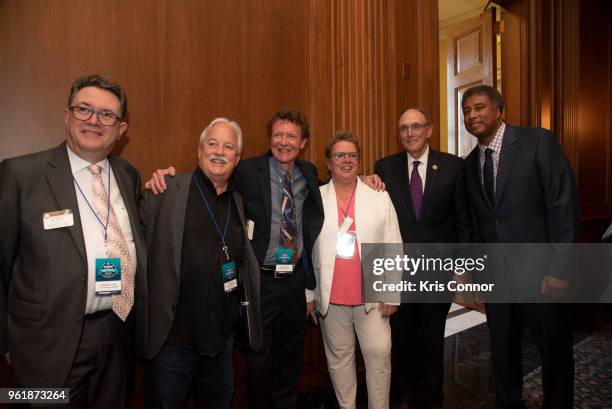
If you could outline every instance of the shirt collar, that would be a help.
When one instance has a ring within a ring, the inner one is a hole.
[[[411,154],[407,152],[406,152],[408,160],[408,164],[409,168],[412,167],[412,163],[417,160],[427,168],[428,159],[429,151],[429,147],[428,144],[425,151],[421,156],[421,157],[417,159],[413,158]]]
[[[487,148],[492,149],[495,153],[499,154],[501,147],[503,139],[503,135],[505,130],[505,124],[506,123],[502,122],[495,135],[493,139],[488,146],[483,145],[479,144],[478,145],[480,149],[480,153],[483,154]]]
[[[198,179],[198,181],[203,182],[203,185],[210,193],[217,197],[217,193],[213,183],[206,175],[199,166],[195,169],[194,173]],[[234,182],[233,181],[233,177],[230,177],[225,192],[231,193],[235,188]]]
[[[93,164],[80,157],[75,153],[66,145],[67,150],[70,164],[72,173],[75,174],[83,170],[88,168],[88,167]],[[109,169],[109,162],[107,158],[94,164],[99,165],[102,169],[102,173],[107,173]]]
[[[269,162],[270,166],[274,173],[275,174],[279,177],[283,177],[283,176],[285,172],[281,166],[280,162],[271,154],[270,157]],[[290,172],[293,178],[296,176],[296,171],[297,167],[295,164],[295,160],[294,162],[290,164],[289,169]]]

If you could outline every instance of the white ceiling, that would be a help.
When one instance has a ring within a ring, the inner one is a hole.
[[[441,22],[452,19],[454,19],[459,16],[468,15],[481,12],[484,8],[488,0],[438,0],[439,21]]]

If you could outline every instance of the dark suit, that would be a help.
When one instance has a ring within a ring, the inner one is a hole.
[[[57,148],[4,161],[0,166],[0,229],[2,236],[0,247],[0,270],[2,274],[2,289],[0,293],[0,314],[3,318],[0,333],[2,352],[10,351],[16,383],[21,386],[62,386],[67,381],[80,341],[85,319],[88,267],[78,204],[66,145],[62,144]],[[110,155],[109,160],[129,216],[137,253],[136,298],[146,296],[146,262],[144,242],[141,233],[136,198],[140,190],[140,175],[128,162]],[[42,213],[70,208],[74,215],[74,226],[47,230],[43,228]],[[114,393],[109,384],[109,393]]]
[[[475,218],[475,236],[477,241],[489,243],[572,243],[578,240],[579,210],[576,186],[570,165],[550,131],[536,128],[505,126],[496,180],[495,201],[492,205],[485,196],[481,181],[481,169],[478,146],[470,153],[465,162],[467,187]],[[545,408],[571,408],[573,404],[573,362],[571,316],[569,306],[556,304],[500,304],[488,303],[486,309],[490,336],[498,405],[504,407],[520,407],[522,379],[520,346],[523,324],[528,326],[542,357],[542,371]],[[553,270],[548,275],[561,275],[561,269]],[[533,286],[538,286],[541,276],[533,280]],[[510,269],[516,260],[507,259]],[[504,282],[511,287],[513,282]]]
[[[182,245],[186,206],[193,173],[181,173],[172,178],[167,178],[167,189],[164,195],[156,196],[146,190],[141,201],[141,212],[148,252],[150,260],[148,273],[150,301],[148,323],[148,339],[146,351],[146,359],[154,358],[165,343],[173,324],[179,295]],[[248,303],[244,311],[248,338],[251,348],[257,350],[261,348],[262,338],[259,291],[260,283],[259,266],[248,240],[242,200],[239,194],[234,191],[233,202],[237,210],[244,234],[244,259],[241,264],[239,274],[244,291],[242,301]]]
[[[453,155],[430,149],[428,158],[423,199],[420,214],[417,220],[409,188],[408,163],[407,152],[401,152],[379,160],[375,166],[375,172],[384,181],[397,213],[403,241],[407,243],[444,243],[469,242],[471,235],[469,207],[463,172],[463,160]],[[434,303],[402,304],[391,318],[392,332],[392,364],[394,393],[403,401],[411,401],[416,399],[418,382],[423,381],[423,400],[431,402],[440,401],[443,397],[443,354],[445,321],[450,305],[450,298],[448,302]]]
[[[315,288],[314,273],[311,266],[311,256],[312,246],[321,228],[323,219],[323,211],[316,170],[313,164],[298,159],[295,163],[306,179],[308,194],[305,201],[302,220],[304,249],[300,259],[301,264],[290,278],[276,279],[267,275],[261,275],[261,303],[264,332],[264,344],[262,352],[250,354],[247,378],[247,388],[250,406],[264,407],[270,399],[275,407],[294,407],[297,399],[297,385],[300,373],[304,339],[305,299],[305,288]],[[269,161],[270,153],[240,161],[234,174],[236,186],[244,201],[246,217],[254,222],[252,246],[260,265],[264,264],[267,249],[270,242],[271,214],[271,186]],[[310,219],[305,218],[308,212],[312,215]]]

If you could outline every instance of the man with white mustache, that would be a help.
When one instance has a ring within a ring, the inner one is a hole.
[[[193,172],[177,174],[174,178],[168,177],[166,195],[155,196],[149,191],[145,192],[141,204],[141,216],[144,227],[147,247],[150,251],[149,292],[151,299],[148,321],[149,335],[147,346],[145,368],[145,396],[148,408],[185,408],[193,392],[194,408],[229,408],[233,392],[233,369],[232,364],[233,334],[241,317],[246,321],[249,347],[257,350],[263,341],[259,306],[259,267],[248,238],[242,200],[230,178],[239,161],[242,148],[242,131],[236,122],[217,117],[202,133],[198,148],[199,166]]]

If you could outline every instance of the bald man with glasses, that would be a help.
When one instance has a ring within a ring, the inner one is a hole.
[[[380,176],[386,186],[397,213],[402,237],[404,243],[444,243],[469,242],[471,237],[469,210],[463,172],[463,159],[432,149],[428,143],[434,129],[428,114],[416,107],[405,111],[401,116],[398,123],[399,138],[405,151],[380,159],[375,166],[375,173]],[[417,408],[421,402],[425,408],[441,408],[443,404],[443,353],[445,321],[451,302],[450,295],[446,302],[402,304],[395,315],[391,318],[392,336],[392,394],[396,395],[402,409]]]

